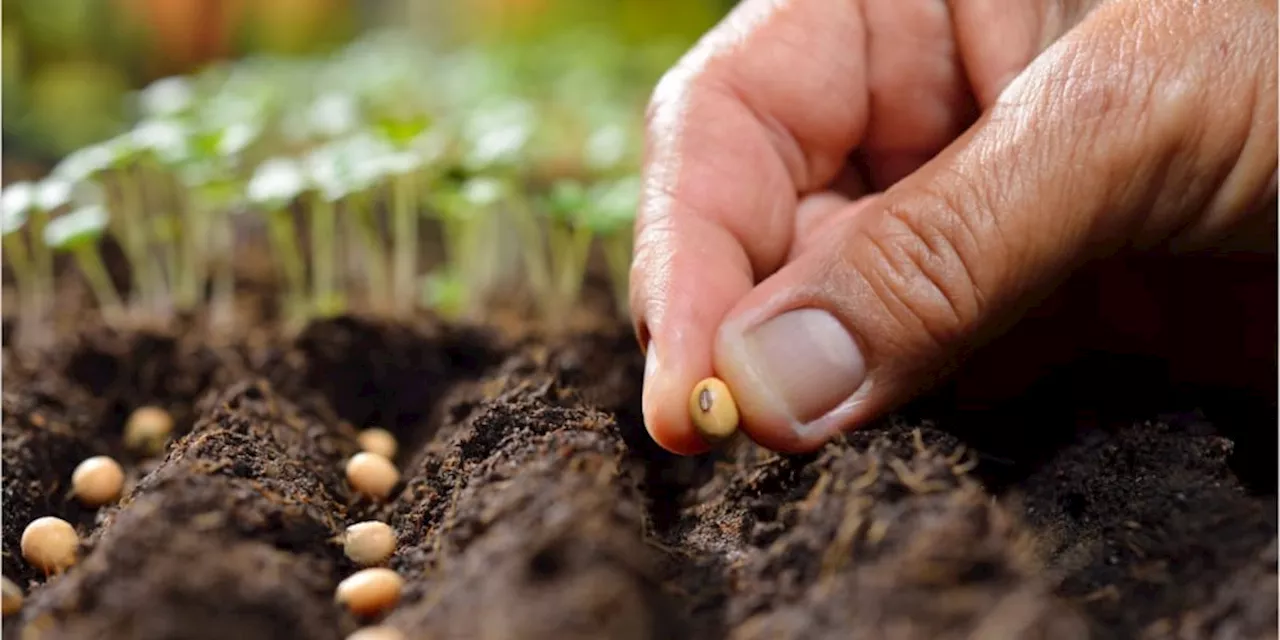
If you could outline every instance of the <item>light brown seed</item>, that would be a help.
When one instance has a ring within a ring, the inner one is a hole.
[[[346,640],[403,640],[404,634],[396,628],[383,625],[375,625],[360,629],[348,636]]]
[[[0,597],[0,608],[4,617],[15,614],[21,610],[23,604],[24,596],[20,587],[15,583],[7,578],[0,578],[0,585],[2,585],[2,597]]]
[[[370,616],[384,612],[394,607],[399,601],[404,580],[394,571],[387,568],[369,568],[358,571],[338,584],[335,594],[336,601],[358,615]]]
[[[374,521],[367,521],[352,525],[346,529],[344,539],[344,551],[346,556],[354,562],[362,566],[372,566],[381,564],[391,557],[396,548],[397,540],[394,530],[388,525],[382,522]]]
[[[89,507],[96,507],[117,500],[121,494],[125,478],[123,469],[115,460],[107,456],[95,456],[82,461],[72,473],[73,492],[79,501]]]
[[[385,457],[367,452],[361,452],[352,457],[347,464],[346,469],[347,480],[354,490],[369,497],[379,500],[386,499],[399,481],[400,475],[393,463]]]
[[[385,429],[375,427],[362,430],[358,437],[358,443],[364,451],[380,455],[390,460],[394,459],[398,449],[398,443],[394,435]]]
[[[718,378],[710,377],[701,381],[694,387],[689,400],[689,411],[691,419],[700,436],[709,443],[717,444],[733,436],[737,429],[739,421],[739,413],[735,402],[727,386]]]
[[[79,538],[71,524],[59,518],[47,516],[32,521],[25,529],[20,540],[20,545],[23,556],[29,563],[48,574],[59,573],[75,564],[78,556]]]
[[[126,424],[123,438],[125,446],[132,451],[148,455],[156,455],[162,452],[174,426],[172,417],[166,410],[152,406],[145,406],[137,409],[130,416]]]

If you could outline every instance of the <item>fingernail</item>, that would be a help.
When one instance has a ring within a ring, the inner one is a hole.
[[[774,410],[786,415],[798,431],[805,431],[804,426],[825,416],[854,394],[863,383],[866,376],[865,361],[853,338],[839,321],[828,312],[816,309],[801,309],[784,313],[749,330],[742,337],[742,348],[739,352],[745,361],[737,364],[751,372],[751,376],[762,388],[756,390],[761,396],[774,399]]]
[[[653,384],[653,378],[659,366],[658,354],[656,346],[651,339],[646,348],[646,355],[643,379],[642,402],[642,414],[647,427],[650,422],[651,408],[652,401],[651,400]]]

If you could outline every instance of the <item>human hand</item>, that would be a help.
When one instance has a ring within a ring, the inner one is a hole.
[[[909,400],[1022,319],[1012,359],[988,368],[1014,384],[1082,346],[1115,346],[1167,355],[1190,373],[1275,377],[1277,86],[1275,6],[1254,0],[1195,2],[1040,0],[895,1],[745,0],[658,84],[651,102],[645,174],[631,283],[634,321],[647,357],[643,406],[647,429],[662,447],[684,454],[706,450],[686,415],[688,394],[698,380],[716,374],[733,390],[747,435],[776,451],[806,451]]]

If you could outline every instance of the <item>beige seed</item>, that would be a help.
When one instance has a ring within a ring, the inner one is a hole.
[[[358,492],[375,499],[381,500],[386,499],[399,481],[400,477],[399,472],[391,461],[382,456],[367,452],[361,452],[352,457],[345,468],[348,481],[352,488]]]
[[[21,588],[12,581],[7,578],[0,578],[0,585],[2,585],[2,597],[0,597],[0,606],[3,616],[7,617],[20,611],[22,607],[24,598]]]
[[[346,529],[344,540],[344,551],[346,556],[354,562],[362,566],[372,566],[382,564],[394,553],[397,543],[396,534],[390,526],[382,522],[374,521],[368,521],[352,525]]]
[[[398,603],[403,585],[403,579],[393,570],[386,568],[368,568],[355,573],[338,584],[335,594],[335,601],[345,606],[355,614],[367,616],[375,615],[391,609]]]
[[[48,574],[59,573],[75,564],[78,554],[79,538],[71,524],[59,518],[47,516],[35,520],[28,525],[21,536],[20,545],[23,557],[31,564]]]
[[[358,442],[362,450],[382,456],[390,460],[394,458],[398,450],[398,444],[394,435],[385,429],[373,427],[363,430],[358,437]]]
[[[86,459],[78,465],[72,475],[72,485],[75,496],[83,504],[90,507],[96,507],[117,500],[121,494],[124,482],[124,471],[115,460],[107,456],[97,456]]]
[[[163,452],[165,444],[173,429],[173,419],[167,411],[158,407],[150,406],[144,406],[134,411],[127,421],[123,437],[125,446],[132,451],[148,455],[156,455]]]
[[[712,377],[701,381],[694,387],[689,400],[689,410],[691,419],[696,429],[703,439],[712,444],[717,444],[733,436],[737,429],[739,421],[739,413],[735,402],[727,386],[720,379]]]
[[[360,629],[348,636],[346,640],[402,640],[404,637],[403,633],[393,627],[381,625],[367,627]]]

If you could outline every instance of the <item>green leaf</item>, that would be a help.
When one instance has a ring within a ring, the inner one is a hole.
[[[83,206],[50,220],[44,231],[44,242],[52,248],[70,250],[96,241],[104,232],[108,223],[108,216],[106,208],[98,203]]]
[[[30,182],[14,182],[4,188],[0,195],[0,215],[2,219],[0,223],[0,233],[7,235],[21,229],[26,222],[29,214],[35,204],[35,189]]]

